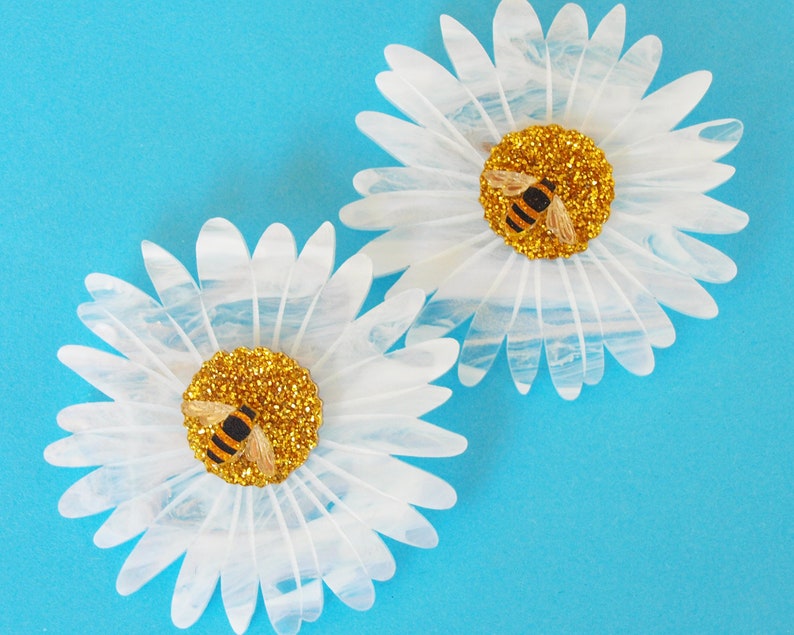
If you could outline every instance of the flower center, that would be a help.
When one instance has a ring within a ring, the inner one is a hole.
[[[598,236],[610,213],[610,205],[614,197],[614,183],[611,166],[603,153],[590,138],[576,131],[553,124],[545,126],[532,126],[523,130],[506,134],[492,149],[481,176],[480,201],[484,209],[484,214],[493,231],[504,238],[504,242],[529,259],[567,257],[587,249],[588,241]]]
[[[202,365],[183,394],[183,410],[189,445],[197,458],[205,464],[208,471],[233,484],[262,486],[283,481],[293,471],[302,465],[318,442],[317,432],[322,422],[322,405],[317,388],[308,371],[288,356],[262,347],[252,349],[241,347],[231,352],[219,351]]]

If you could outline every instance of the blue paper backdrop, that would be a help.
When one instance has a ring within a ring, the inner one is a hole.
[[[75,316],[76,305],[88,299],[81,280],[92,271],[111,273],[152,291],[140,259],[140,240],[159,242],[195,270],[194,241],[204,220],[222,214],[238,225],[252,245],[269,222],[286,221],[302,243],[325,218],[337,221],[339,263],[370,238],[339,225],[336,210],[357,197],[350,182],[357,170],[391,161],[353,125],[358,110],[390,110],[374,85],[387,43],[404,42],[445,62],[437,15],[450,12],[489,44],[494,0],[399,0],[370,2],[305,0],[292,3],[260,2],[0,2],[0,265],[2,274],[0,396],[5,420],[0,455],[0,633],[171,633],[170,600],[178,564],[127,599],[116,594],[115,577],[132,544],[105,551],[91,544],[103,516],[70,521],[57,515],[57,499],[83,471],[53,468],[41,458],[44,446],[65,434],[54,424],[58,409],[97,397],[93,390],[55,360],[63,343],[98,344]],[[690,121],[736,116],[746,122],[746,138],[728,158],[738,172],[716,195],[751,214],[744,233],[710,240],[738,261],[739,276],[727,286],[709,286],[722,312],[711,322],[673,315],[678,337],[674,347],[657,352],[657,368],[649,378],[634,378],[609,359],[605,379],[572,404],[560,400],[544,374],[527,398],[512,390],[503,355],[480,387],[464,390],[452,372],[443,379],[457,394],[428,419],[467,435],[471,445],[464,456],[432,462],[431,468],[456,486],[460,503],[450,511],[426,513],[441,534],[439,547],[427,552],[390,542],[398,565],[394,580],[377,584],[378,600],[368,613],[354,613],[329,593],[323,616],[304,633],[372,633],[789,632],[794,626],[792,367],[792,94],[794,58],[791,3],[772,0],[746,3],[628,0],[628,43],[655,32],[666,47],[655,87],[701,67],[714,71],[714,84]],[[217,592],[203,617],[190,632],[231,632]],[[591,29],[612,5],[605,0],[586,2]],[[546,29],[562,3],[541,1],[535,5]],[[263,606],[259,605],[250,632],[270,632]],[[386,285],[374,287],[372,301],[381,299]]]

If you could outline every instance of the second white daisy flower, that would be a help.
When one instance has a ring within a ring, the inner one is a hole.
[[[747,215],[704,194],[731,177],[734,168],[716,161],[735,146],[743,132],[740,121],[727,119],[674,129],[705,94],[712,77],[705,71],[689,74],[645,97],[661,58],[661,44],[655,36],[644,37],[622,54],[626,13],[620,4],[605,17],[590,38],[584,10],[572,3],[562,7],[545,36],[533,8],[523,0],[502,0],[494,19],[494,63],[473,35],[448,15],[441,18],[442,35],[456,75],[421,53],[400,45],[385,49],[390,69],[376,78],[381,92],[416,124],[380,113],[364,112],[356,119],[360,129],[405,166],[370,169],[357,174],[354,185],[365,198],[343,208],[339,216],[351,228],[386,231],[362,250],[373,258],[376,276],[405,270],[389,294],[416,286],[434,294],[408,333],[408,342],[419,342],[447,333],[473,315],[460,355],[459,377],[466,386],[478,383],[490,368],[505,338],[509,366],[517,389],[525,394],[535,380],[543,350],[555,389],[567,400],[578,397],[583,384],[596,384],[603,376],[605,348],[633,374],[650,374],[654,364],[653,348],[672,345],[676,333],[661,304],[692,317],[709,318],[717,314],[716,302],[696,281],[727,282],[737,273],[732,260],[688,233],[735,233],[747,224]]]

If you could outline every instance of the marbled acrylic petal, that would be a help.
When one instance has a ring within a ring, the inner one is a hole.
[[[198,536],[201,527],[227,485],[212,475],[207,474],[202,477],[195,479],[188,488],[170,502],[158,515],[125,561],[118,576],[116,587],[120,594],[127,595],[137,590],[178,558]]]
[[[462,347],[458,372],[461,383],[468,386],[476,385],[485,375],[491,366],[509,329],[515,313],[517,292],[516,287],[517,280],[520,276],[522,265],[516,254],[511,254],[500,273],[494,280],[492,287],[484,296],[482,305],[477,309]]]
[[[81,320],[96,334],[126,357],[159,372],[174,374],[180,381],[188,381],[203,360],[187,336],[160,304],[137,288],[122,280],[103,274],[91,274],[85,279],[86,287],[94,299],[94,303],[84,304],[78,309]]]
[[[387,61],[397,74],[424,96],[433,104],[476,150],[485,151],[498,142],[501,135],[481,104],[471,91],[438,62],[413,49],[398,45],[389,45],[385,51]]]
[[[147,403],[178,407],[181,400],[179,393],[182,385],[172,377],[167,377],[121,357],[84,346],[68,345],[61,348],[58,353],[58,360],[113,400]]]
[[[540,361],[542,342],[542,330],[538,307],[539,297],[539,268],[533,268],[529,261],[525,261],[520,271],[516,299],[516,314],[507,335],[507,345],[506,350],[510,372],[517,390],[522,394],[527,394],[537,373]]]
[[[482,164],[482,158],[471,155],[471,147],[468,143],[464,145],[432,131],[391,116],[374,112],[362,112],[356,118],[356,123],[360,130],[396,159],[407,165],[456,171],[468,171]]]
[[[199,289],[193,278],[181,263],[168,252],[151,242],[144,241],[141,248],[147,272],[167,313],[179,326],[204,360],[218,350],[218,345],[207,314],[203,306]]]
[[[247,245],[237,228],[225,219],[215,218],[205,223],[200,232],[196,246],[196,257],[198,273],[201,284],[201,300],[210,321],[219,349],[230,350],[238,346],[254,346],[253,317],[258,311],[254,296],[254,282]]]
[[[553,385],[562,398],[571,400],[579,396],[584,379],[585,361],[585,346],[583,329],[572,288],[563,263],[559,261],[540,261],[540,313],[546,358]]]
[[[516,127],[498,74],[486,51],[475,37],[458,22],[449,16],[443,15],[441,19],[441,29],[445,48],[460,81],[477,99],[487,115],[501,135]]]
[[[229,535],[228,552],[221,568],[220,579],[221,595],[227,616],[234,631],[239,635],[247,630],[255,610],[259,588],[259,581],[254,552],[255,534],[253,522],[253,488],[238,488],[234,495],[235,505],[229,524]]]
[[[396,455],[437,457],[456,456],[465,450],[466,440],[462,436],[425,422],[417,418],[403,415],[349,415],[337,417],[325,417],[322,434],[324,441],[344,445],[352,450],[371,451]]]
[[[373,230],[385,230],[393,227],[448,218],[469,216],[482,217],[482,209],[478,202],[472,200],[469,192],[451,191],[410,190],[412,191],[389,192],[373,195],[350,204],[340,210],[340,217],[345,224],[358,229]]]

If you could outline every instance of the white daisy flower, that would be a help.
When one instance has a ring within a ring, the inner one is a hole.
[[[745,227],[748,215],[703,194],[730,178],[734,168],[715,161],[736,146],[743,128],[739,120],[725,119],[674,129],[702,98],[712,79],[707,71],[691,73],[644,97],[662,57],[660,40],[646,36],[622,54],[626,10],[619,4],[604,18],[590,38],[584,11],[574,3],[563,6],[545,36],[533,8],[523,0],[502,0],[493,19],[494,63],[474,36],[451,17],[441,16],[442,36],[456,75],[421,53],[403,46],[388,46],[385,57],[392,69],[376,77],[381,93],[416,124],[380,113],[362,112],[356,120],[360,129],[405,166],[371,169],[358,173],[353,184],[365,198],[342,208],[341,220],[355,229],[388,230],[365,247],[378,276],[406,270],[389,292],[393,295],[413,286],[435,293],[409,331],[407,341],[414,344],[447,333],[473,315],[460,355],[459,378],[464,385],[476,385],[488,371],[505,338],[508,363],[517,389],[526,394],[536,377],[543,348],[553,383],[562,398],[576,399],[583,384],[596,384],[603,375],[605,347],[624,368],[640,376],[652,372],[654,347],[670,346],[676,335],[662,305],[700,319],[717,315],[716,303],[696,281],[727,282],[737,271],[731,259],[687,233],[733,233]]]
[[[142,534],[120,571],[116,587],[121,594],[131,594],[185,553],[172,600],[172,619],[179,628],[193,624],[205,610],[218,581],[229,621],[237,634],[247,630],[261,589],[269,619],[278,633],[297,633],[303,620],[315,621],[323,608],[323,581],[347,606],[364,611],[374,603],[373,580],[388,580],[395,572],[395,560],[377,533],[425,549],[437,545],[437,533],[413,505],[442,510],[455,504],[456,494],[447,483],[392,456],[445,457],[463,452],[467,440],[419,419],[447,400],[452,391],[430,383],[455,364],[459,347],[453,339],[438,339],[389,351],[424,306],[421,290],[405,291],[356,318],[372,281],[371,261],[363,254],[350,258],[332,275],[336,236],[330,223],[320,226],[297,258],[294,237],[284,225],[270,225],[250,257],[242,235],[225,219],[212,219],[201,229],[196,248],[200,287],[172,255],[152,243],[143,243],[145,265],[161,303],[124,281],[102,274],[90,274],[85,283],[94,300],[78,308],[81,321],[123,356],[81,346],[62,347],[58,358],[113,401],[79,404],[60,411],[58,424],[73,435],[49,445],[44,455],[51,464],[73,467],[100,466],[66,490],[58,506],[65,517],[81,517],[114,509],[94,537],[98,547],[113,547]]]

